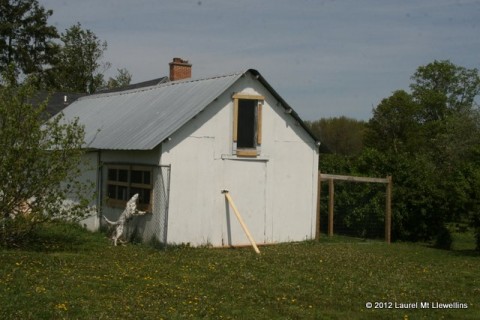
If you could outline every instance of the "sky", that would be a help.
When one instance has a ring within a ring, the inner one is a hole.
[[[236,0],[39,0],[40,4],[54,12],[47,22],[56,26],[60,33],[79,21],[84,29],[92,30],[100,39],[107,41],[108,46],[103,59],[111,63],[107,76],[115,76],[118,68],[125,68],[133,75],[132,84],[168,75],[169,69],[168,63],[175,57],[186,59],[192,64],[192,78],[200,78],[232,73],[252,68],[258,70],[270,84],[305,121],[344,116],[360,120],[369,120],[372,115],[372,109],[396,90],[409,90],[410,78],[418,67],[437,60],[449,60],[455,64],[468,68],[480,68],[480,0]]]

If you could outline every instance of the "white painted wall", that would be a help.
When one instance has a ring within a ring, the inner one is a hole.
[[[94,214],[80,222],[81,225],[92,231],[98,230],[100,226],[100,217],[98,208],[101,207],[101,214],[113,220],[117,219],[123,210],[120,208],[114,208],[106,206],[106,187],[107,171],[106,166],[101,167],[101,164],[115,163],[118,164],[133,164],[157,166],[160,158],[159,146],[153,150],[147,151],[119,151],[111,150],[93,151],[85,153],[81,169],[82,174],[77,180],[86,183],[94,182],[90,193],[93,199],[90,205],[90,209]],[[147,215],[135,223],[135,227],[140,229],[141,234],[151,235],[153,232],[152,228],[155,227],[149,222],[155,219],[151,215]],[[71,194],[69,202],[77,201]],[[96,193],[95,197],[92,196]]]
[[[88,152],[83,156],[83,160],[81,164],[81,176],[77,180],[82,183],[91,184],[92,188],[87,196],[91,198],[91,202],[89,206],[90,216],[85,219],[80,221],[80,224],[89,230],[94,231],[98,230],[99,224],[97,205],[95,194],[96,190],[97,181],[98,175],[97,177],[98,160],[97,153],[93,152]],[[74,195],[70,195],[72,202],[78,201]]]
[[[125,208],[116,208],[107,206],[106,201],[107,193],[106,195],[107,168],[108,164],[115,164],[155,166],[159,165],[159,160],[160,156],[159,147],[152,150],[140,151],[102,150],[100,153],[100,161],[102,164],[102,195],[100,200],[101,202],[102,210],[101,214],[113,221],[116,221],[124,209]],[[133,232],[137,232],[145,241],[149,241],[158,231],[158,217],[154,213],[150,213],[143,216],[135,217],[127,226],[126,234],[130,234]],[[155,186],[157,177],[154,175],[158,174],[158,168],[155,168],[153,174],[153,182]],[[157,194],[154,189],[152,196],[152,201],[155,202]]]
[[[231,88],[172,136],[170,141],[162,144],[161,164],[172,165],[171,179],[168,239],[169,243],[190,243],[194,245],[210,244],[215,246],[248,244],[248,240],[244,235],[235,217],[226,204],[221,189],[228,189],[252,234],[258,243],[269,243],[302,240],[314,237],[316,204],[318,159],[317,147],[312,139],[281,106],[277,106],[277,100],[255,79],[248,74],[243,77]],[[256,94],[265,96],[262,119],[262,138],[261,155],[255,159],[238,158],[232,154],[233,104],[231,97],[233,93]]]
[[[168,242],[220,246],[249,244],[235,216],[225,200],[222,190],[227,188],[257,243],[270,243],[303,240],[313,238],[315,230],[318,158],[317,147],[312,139],[285,110],[260,82],[248,74],[243,77],[202,112],[171,136],[171,140],[150,151],[112,151],[104,150],[100,152],[100,163],[115,163],[157,165],[171,165],[170,194],[168,220]],[[233,93],[254,94],[265,96],[262,117],[262,138],[261,155],[256,158],[238,158],[232,154],[233,110]],[[153,216],[144,216],[136,225],[144,236],[153,234],[158,223]],[[102,203],[103,214],[115,221],[123,209],[109,208]],[[91,230],[98,230],[99,218],[95,217],[82,222]],[[99,180],[98,170],[85,170],[82,179]],[[98,168],[98,153],[92,152],[86,156],[94,169]],[[101,190],[103,195],[101,202],[105,201],[105,191],[106,171],[104,167]]]

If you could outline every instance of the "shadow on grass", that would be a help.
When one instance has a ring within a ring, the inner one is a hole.
[[[431,243],[416,242],[412,242],[412,244],[416,244],[416,245],[431,249],[436,250],[447,252],[453,255],[459,256],[480,257],[480,251],[477,251],[473,249],[461,249],[453,247],[454,248],[448,249],[440,248]]]
[[[326,234],[320,233],[319,243],[373,243],[386,242],[382,239],[374,239],[360,238],[346,235],[336,234],[332,235],[334,236],[329,236]]]
[[[475,257],[480,257],[480,251],[465,249],[460,249],[462,250],[456,249],[458,250],[454,250],[450,251],[453,252],[451,253],[457,256]]]
[[[50,253],[55,252],[67,252],[90,251],[95,247],[104,244],[105,236],[99,233],[94,233],[87,231],[79,225],[73,223],[57,222],[53,222],[49,223],[46,223],[36,228],[28,235],[6,248],[11,249],[15,249],[27,251],[44,252]]]

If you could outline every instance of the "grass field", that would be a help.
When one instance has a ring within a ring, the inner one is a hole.
[[[472,250],[474,245],[470,235],[462,235],[453,251],[436,250],[423,245],[403,243],[388,244],[372,241],[353,241],[347,238],[323,238],[320,243],[308,242],[261,247],[262,254],[257,256],[251,248],[235,249],[221,249],[174,247],[167,250],[156,250],[147,246],[130,244],[126,246],[113,247],[103,234],[85,232],[78,227],[66,225],[53,225],[38,235],[37,243],[22,249],[0,249],[0,319],[183,319],[194,318],[217,319],[455,319],[478,319],[480,312],[480,256]],[[446,309],[439,306],[467,307],[459,309]],[[372,302],[372,309],[365,308],[368,302]],[[407,303],[418,303],[414,309]]]

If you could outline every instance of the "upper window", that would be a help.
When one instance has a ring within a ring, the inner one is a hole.
[[[261,126],[262,114],[262,105],[264,100],[263,96],[237,94],[233,96],[234,102],[234,130],[233,134],[234,152],[237,156],[244,156],[255,157],[259,155],[262,138]]]
[[[127,166],[119,165],[117,166],[108,166],[107,183],[107,205],[114,207],[125,207],[126,203],[134,194],[138,193],[139,197],[138,206],[140,210],[149,211],[151,210],[151,195],[153,187],[152,178],[152,170],[150,167],[138,166]]]

